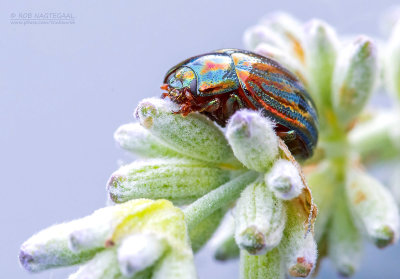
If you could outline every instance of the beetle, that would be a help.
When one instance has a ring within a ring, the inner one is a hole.
[[[318,119],[315,106],[310,96],[301,83],[294,75],[278,63],[272,59],[249,51],[237,49],[222,49],[216,51],[192,57],[171,68],[165,75],[164,84],[160,87],[167,92],[161,94],[163,98],[168,97],[174,102],[180,105],[179,113],[185,116],[191,112],[200,112],[224,127],[235,111],[244,108],[260,111],[263,116],[271,118],[276,124],[275,130],[278,136],[282,138],[293,155],[298,159],[304,160],[312,156],[315,147],[318,139]]]

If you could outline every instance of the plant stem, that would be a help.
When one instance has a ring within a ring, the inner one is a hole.
[[[215,211],[220,208],[227,205],[238,197],[243,189],[252,182],[259,176],[259,173],[253,171],[249,171],[224,184],[200,198],[184,209],[185,217],[187,224],[189,230],[196,226],[200,221],[207,217]]]

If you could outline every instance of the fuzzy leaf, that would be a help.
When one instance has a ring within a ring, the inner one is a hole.
[[[147,157],[151,158],[156,157],[172,157],[183,156],[167,146],[154,136],[146,129],[138,123],[130,123],[120,126],[114,134],[114,138],[116,141],[122,148],[142,157]]]
[[[306,62],[309,73],[310,81],[309,87],[310,93],[314,98],[320,113],[328,113],[327,108],[331,108],[331,86],[332,76],[335,64],[338,45],[338,40],[335,32],[327,23],[317,20],[312,20],[306,27]]]
[[[152,134],[158,138],[170,148],[176,152],[193,158],[217,164],[224,164],[241,166],[234,157],[232,152],[221,130],[210,120],[205,116],[197,113],[193,113],[185,117],[180,114],[175,114],[172,112],[178,108],[170,101],[153,98],[143,100],[137,107],[135,114],[142,126],[148,129]]]
[[[393,96],[397,97],[397,100],[400,100],[400,21],[399,19],[394,27],[393,27],[391,35],[389,39],[387,47],[385,51],[385,71],[384,69],[385,76],[386,86],[393,95]]]
[[[377,53],[375,43],[370,39],[361,35],[355,41],[344,48],[339,53],[333,77],[333,94],[332,92],[334,110],[341,121],[343,126],[347,127],[350,123],[359,113],[363,108],[368,100],[376,84],[378,71],[377,60]]]
[[[230,177],[229,171],[223,170],[209,164],[203,162],[195,161],[188,159],[164,158],[142,161],[136,161],[128,165],[122,167],[113,173],[108,183],[107,189],[112,200],[117,203],[124,202],[131,199],[140,198],[147,198],[156,199],[163,198],[168,199],[177,204],[186,204],[205,194],[228,181]]]

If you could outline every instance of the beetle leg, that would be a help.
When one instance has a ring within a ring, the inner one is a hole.
[[[192,94],[188,88],[184,88],[184,90],[182,96],[184,95],[185,98],[191,102],[195,101],[194,100],[193,96],[192,95]]]
[[[230,94],[229,98],[227,99],[226,104],[224,110],[224,114],[228,116],[227,118],[229,118],[237,110],[245,107],[242,101],[239,97],[239,96],[233,93],[234,94]]]
[[[180,106],[180,110],[173,113],[178,114],[182,114],[183,116],[187,116],[192,110],[191,111],[191,106],[187,104],[183,104]]]
[[[278,131],[277,134],[280,138],[286,142],[289,142],[295,140],[297,137],[296,132],[293,130],[289,130],[291,131]]]
[[[160,86],[161,89],[167,91],[169,90],[169,85],[167,84],[162,84],[164,85]]]
[[[219,109],[221,103],[219,99],[215,99],[203,105],[199,111],[200,112],[205,112],[203,111],[209,112],[213,112]]]

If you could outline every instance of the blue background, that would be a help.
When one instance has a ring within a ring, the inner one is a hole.
[[[113,133],[119,125],[133,120],[132,113],[140,98],[160,95],[160,85],[165,72],[173,65],[190,56],[223,47],[242,47],[242,34],[246,28],[256,23],[261,16],[272,11],[283,10],[291,13],[302,20],[319,17],[334,25],[339,33],[365,33],[371,35],[379,35],[379,18],[395,1],[384,0],[368,1],[334,1],[320,0],[286,1],[150,1],[48,1],[0,1],[0,164],[2,200],[0,204],[0,278],[64,278],[76,268],[61,269],[30,275],[19,266],[17,256],[21,243],[36,232],[52,224],[85,216],[105,204],[106,197],[105,186],[107,179],[120,163],[129,161],[130,157],[118,148],[113,140]],[[353,278],[397,278],[400,249],[395,247],[381,251],[368,246],[360,272]],[[21,12],[57,12],[72,13],[76,19],[74,25],[10,25],[10,14]],[[197,257],[200,278],[237,278],[237,263],[213,264],[206,250]],[[336,274],[326,261],[323,266],[320,278],[336,278]]]

